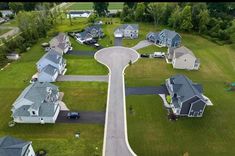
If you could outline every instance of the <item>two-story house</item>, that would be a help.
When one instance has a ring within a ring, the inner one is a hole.
[[[196,83],[194,83],[187,77],[183,75],[176,75],[166,79],[165,83],[168,91],[171,97],[171,104],[173,113],[178,116],[198,117],[202,117],[203,114],[205,109],[206,105],[209,105],[207,101],[209,101],[207,97],[203,95],[203,90],[202,86]]]
[[[57,52],[62,55],[72,49],[71,44],[71,43],[68,36],[64,33],[59,33],[59,34],[50,40],[49,45],[50,43],[50,48],[53,49]]]
[[[32,146],[32,142],[30,141],[26,141],[16,138],[9,136],[5,136],[0,138],[0,156],[35,156],[35,153]]]
[[[65,68],[66,66],[66,61],[63,57],[63,56],[57,53],[54,49],[50,49],[49,52],[48,52],[42,56],[40,60],[36,63],[38,72],[38,81],[41,82],[54,82],[58,76],[59,75],[64,75],[67,69]]]
[[[157,33],[152,32],[148,33],[146,37],[147,40],[161,46],[171,48],[176,48],[180,46],[181,44],[181,36],[177,33],[174,31],[169,30],[165,29],[160,32],[155,32]]]
[[[138,24],[124,24],[115,29],[114,34],[115,37],[121,38],[125,37],[123,38],[128,38],[133,39],[138,38],[139,26]]]
[[[36,82],[32,84],[31,84],[23,90],[23,91],[13,104],[13,106],[11,110],[12,112],[12,116],[14,120],[14,122],[19,123],[55,123],[56,120],[60,110],[59,99],[59,91],[58,87],[54,85],[47,82]]]

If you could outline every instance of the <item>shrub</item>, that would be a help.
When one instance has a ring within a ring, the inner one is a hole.
[[[166,97],[167,102],[170,103],[171,103],[172,98],[170,97],[172,96],[168,95]]]

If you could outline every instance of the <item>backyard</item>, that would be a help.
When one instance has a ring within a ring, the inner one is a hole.
[[[166,78],[175,74],[184,74],[194,81],[203,85],[205,95],[210,98],[214,105],[205,109],[204,116],[201,118],[181,118],[175,122],[172,122],[167,119],[167,112],[163,107],[162,101],[158,95],[127,96],[127,105],[128,131],[129,142],[131,147],[137,154],[142,156],[167,155],[188,155],[192,156],[201,155],[219,155],[235,155],[235,150],[232,148],[235,143],[235,132],[234,130],[235,126],[233,123],[235,119],[233,110],[235,109],[234,100],[234,92],[229,92],[225,91],[224,82],[233,82],[235,79],[235,57],[234,48],[230,45],[219,46],[199,36],[181,33],[184,45],[192,50],[196,56],[200,58],[201,64],[199,71],[193,71],[177,70],[173,69],[171,64],[167,64],[164,59],[141,59],[126,70],[125,82],[127,86],[156,86],[164,83]],[[146,53],[149,51],[156,51],[152,45],[139,50],[140,53]],[[129,113],[129,106],[132,106],[134,113]]]
[[[79,3],[74,3],[66,9],[70,10],[93,10],[93,2],[81,2]],[[111,10],[121,10],[123,7],[123,2],[109,2],[109,4],[108,9]]]

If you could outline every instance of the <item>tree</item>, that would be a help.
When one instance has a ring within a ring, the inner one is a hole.
[[[187,31],[191,30],[193,26],[192,23],[192,18],[191,7],[192,6],[186,5],[182,11],[181,14],[181,20],[182,18],[181,22],[182,20],[180,27],[180,29]]]
[[[180,25],[181,17],[181,12],[179,6],[180,5],[176,5],[176,7],[171,14],[171,15],[168,21],[168,25],[174,28],[175,29],[179,29]]]
[[[155,26],[159,24],[159,20],[162,18],[165,8],[165,3],[149,3],[148,6],[147,11],[148,9],[149,14],[153,17]]]
[[[23,3],[24,7],[25,12],[26,11],[30,11],[34,10],[36,5],[37,5],[38,2],[25,2]]]
[[[137,3],[137,6],[135,12],[135,17],[136,21],[143,21],[144,17],[145,10],[145,6],[144,3]]]
[[[165,10],[163,14],[163,16],[161,20],[161,22],[162,24],[167,25],[168,23],[169,17],[170,19],[171,14],[176,7],[177,5],[177,3],[166,3]]]
[[[9,2],[9,8],[15,12],[13,13],[18,13],[19,11],[24,9],[24,7],[23,3],[19,2]]]
[[[93,8],[99,16],[103,16],[107,13],[109,4],[108,2],[93,2]]]
[[[198,16],[199,20],[199,33],[203,33],[206,32],[207,28],[207,24],[209,23],[209,14],[207,9],[205,10],[201,10]]]
[[[94,23],[97,17],[95,14],[93,14],[89,16],[88,21],[88,22],[93,23]]]
[[[133,20],[134,18],[134,14],[133,11],[134,13],[133,9],[129,8],[127,7],[129,6],[124,5],[121,15],[121,20],[125,22],[129,22]]]
[[[200,12],[207,9],[207,7],[206,3],[192,3],[192,19],[193,29],[197,31],[199,30],[199,24],[200,18],[199,16]]]

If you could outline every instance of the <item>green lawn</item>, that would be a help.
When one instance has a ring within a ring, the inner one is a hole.
[[[67,59],[67,67],[66,65],[67,70],[66,75],[104,75],[108,74],[108,69],[104,66],[97,62],[93,57],[89,56],[81,56],[69,55],[65,55],[67,56],[63,57]]]
[[[0,35],[2,35],[11,30],[12,29],[0,29]]]
[[[125,77],[127,86],[155,86],[164,83],[165,79],[174,74],[184,74],[194,81],[203,85],[205,95],[210,98],[214,105],[214,106],[205,108],[204,116],[201,118],[182,118],[175,122],[169,122],[167,119],[166,112],[163,108],[161,99],[157,96],[127,96],[127,112],[131,104],[136,114],[132,115],[127,113],[128,123],[128,133],[130,145],[137,154],[143,156],[150,156],[161,155],[165,156],[178,155],[182,155],[188,152],[189,156],[204,155],[208,156],[223,155],[235,155],[235,150],[233,146],[235,143],[235,124],[233,124],[235,119],[234,112],[235,108],[234,101],[235,92],[226,92],[225,90],[224,82],[235,82],[235,51],[234,46],[227,45],[221,46],[215,44],[201,37],[193,35],[181,33],[184,45],[192,50],[196,56],[200,58],[201,64],[199,71],[174,70],[171,65],[166,63],[164,59],[140,59],[130,67],[127,68]],[[142,52],[145,50],[140,50],[138,51]],[[150,49],[149,47],[144,49]]]
[[[90,51],[96,51],[96,49],[94,47],[83,44],[81,44],[74,39],[75,38],[69,37],[70,39],[71,45],[72,43],[73,50],[76,50],[74,51],[78,50],[79,52],[79,50]]]
[[[77,2],[75,3],[74,3],[66,9],[70,10],[93,10],[93,2]],[[109,2],[109,6],[108,9],[111,10],[121,10],[123,7],[123,2]]]
[[[42,39],[36,44],[26,53],[23,54],[21,59],[12,63],[2,71],[0,71],[0,108],[0,114],[2,114],[0,118],[0,136],[9,135],[24,139],[33,141],[33,146],[35,150],[42,148],[47,150],[49,156],[65,156],[69,155],[73,156],[82,155],[93,155],[97,154],[101,156],[102,150],[104,126],[97,124],[47,124],[43,125],[37,124],[16,124],[16,126],[12,128],[8,128],[8,122],[13,119],[10,118],[12,104],[23,90],[28,85],[32,75],[36,72],[36,66],[35,64],[44,53],[41,43],[48,42],[50,38]],[[71,110],[86,111],[104,111],[105,109],[107,88],[107,83],[91,82],[92,83],[84,82],[56,82],[60,89],[65,94],[63,100]],[[75,139],[74,135],[77,131],[81,132],[81,136],[79,139]],[[96,64],[93,64],[85,69],[90,72],[90,67],[96,69]],[[82,63],[89,63],[93,61],[85,61]],[[98,146],[98,150],[94,149]]]
[[[155,45],[151,45],[137,50],[140,54],[151,54],[155,52],[167,52],[167,48],[165,47],[161,47],[161,48]]]

